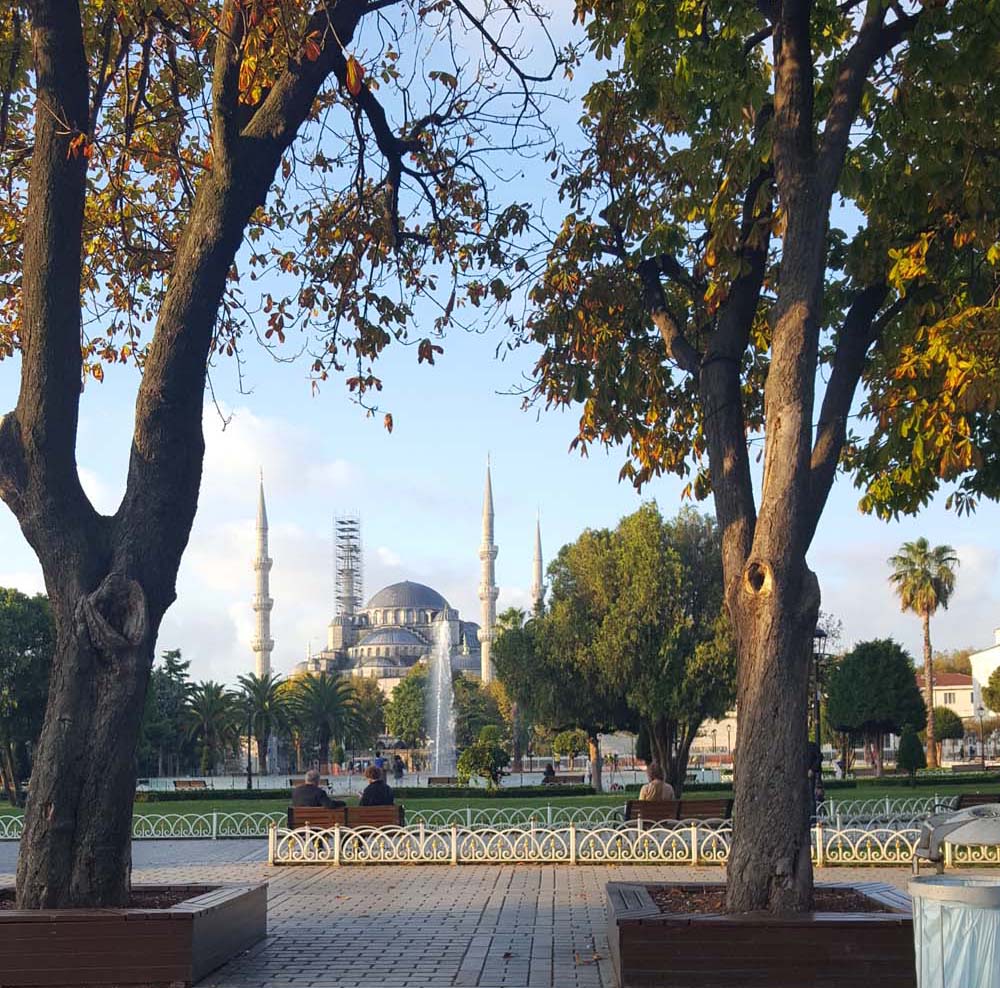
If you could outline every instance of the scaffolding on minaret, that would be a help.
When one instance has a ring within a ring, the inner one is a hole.
[[[335,518],[334,529],[335,555],[335,591],[336,613],[338,617],[354,615],[361,608],[363,599],[363,573],[360,517],[356,515],[340,515]]]

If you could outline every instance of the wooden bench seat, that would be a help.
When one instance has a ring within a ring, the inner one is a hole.
[[[646,822],[672,822],[686,820],[726,820],[731,818],[733,799],[682,799],[665,801],[633,800],[627,801],[625,807],[625,822],[640,820]]]
[[[959,810],[982,805],[1000,803],[1000,793],[964,793],[959,796],[956,808]]]
[[[196,779],[190,780],[174,780],[174,791],[199,790],[204,790],[208,788],[206,780]]]
[[[402,804],[365,807],[355,806],[336,808],[308,807],[288,807],[288,829],[299,829],[307,826],[314,829],[327,829],[338,825],[355,828],[362,827],[405,826],[405,810]]]
[[[966,773],[981,773],[983,770],[981,764],[978,762],[952,764],[950,767],[950,771],[957,774]]]
[[[549,777],[543,776],[543,784],[548,785],[584,785],[585,774],[559,774]]]

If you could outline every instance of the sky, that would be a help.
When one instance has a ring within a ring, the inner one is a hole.
[[[595,450],[585,459],[567,449],[576,431],[576,413],[521,409],[521,398],[510,393],[522,385],[538,353],[526,349],[495,356],[503,338],[495,331],[450,333],[435,366],[418,365],[414,348],[390,347],[378,365],[386,388],[379,401],[395,416],[393,433],[350,401],[341,381],[333,379],[314,395],[304,362],[279,363],[261,349],[248,348],[241,382],[231,361],[211,372],[218,408],[209,403],[204,418],[207,448],[199,511],[177,581],[178,598],[162,623],[158,649],[181,648],[195,678],[231,682],[252,669],[254,521],[259,471],[263,471],[270,527],[271,572],[273,667],[285,673],[308,652],[323,647],[333,608],[333,517],[339,513],[358,513],[362,523],[365,598],[387,584],[406,578],[432,585],[468,620],[479,620],[478,581],[482,494],[487,454],[492,458],[496,518],[498,609],[529,604],[535,515],[540,513],[545,559],[587,527],[611,526],[646,499],[655,499],[666,516],[680,509],[682,481],[668,477],[651,482],[640,494],[617,479],[624,453]],[[970,518],[945,511],[942,498],[917,517],[890,524],[858,513],[858,491],[842,476],[834,488],[808,560],[822,587],[823,609],[843,622],[843,645],[890,634],[917,656],[921,647],[920,621],[902,613],[887,580],[887,560],[903,541],[920,537],[954,546],[961,560],[954,602],[931,625],[935,648],[987,647],[1000,620],[1000,507],[985,504]],[[78,459],[83,485],[99,510],[112,513],[122,495],[128,456],[137,373],[114,367],[101,385],[89,382],[82,401]],[[44,590],[40,569],[8,509],[0,506],[0,584],[31,592]],[[19,370],[17,359],[0,362],[0,412],[15,405]],[[496,191],[523,196],[525,174],[509,173],[512,187]],[[540,185],[537,197],[555,196]]]

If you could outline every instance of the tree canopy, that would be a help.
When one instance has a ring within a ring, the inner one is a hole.
[[[917,730],[925,724],[927,717],[925,705],[917,686],[911,657],[893,639],[879,639],[860,643],[834,666],[829,679],[828,694],[828,716],[833,729],[862,736],[876,746],[877,770],[881,774],[881,753],[883,736],[890,733],[899,734],[907,724]]]
[[[1000,666],[991,673],[987,683],[982,689],[982,693],[983,701],[988,708],[996,713],[1000,713]]]

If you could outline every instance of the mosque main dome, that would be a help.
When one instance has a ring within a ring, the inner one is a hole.
[[[402,581],[385,587],[379,591],[368,601],[365,610],[380,608],[428,608],[437,610],[449,607],[445,598],[435,590],[423,584],[411,581]]]

